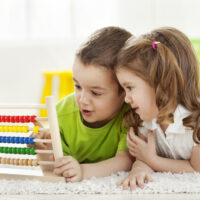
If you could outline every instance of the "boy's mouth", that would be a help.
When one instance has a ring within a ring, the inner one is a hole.
[[[82,114],[86,116],[92,115],[90,114],[93,112],[85,109],[82,109]]]

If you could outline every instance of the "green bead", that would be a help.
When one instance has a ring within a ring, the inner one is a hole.
[[[12,147],[8,148],[8,151],[11,155],[12,151],[12,148],[10,148]]]
[[[31,155],[35,155],[35,149],[34,148],[30,148],[30,153]]]
[[[3,153],[3,147],[0,147],[0,153]]]
[[[9,153],[9,149],[10,148],[6,147],[5,146],[4,153]]]
[[[26,154],[26,148],[21,148],[21,154]]]
[[[10,148],[12,149],[12,154],[16,154],[16,148],[14,147]]]
[[[17,154],[21,154],[21,148],[16,148],[16,152]]]
[[[26,154],[30,155],[31,153],[30,152],[30,148],[27,148],[26,150]]]

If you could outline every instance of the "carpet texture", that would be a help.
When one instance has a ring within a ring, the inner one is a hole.
[[[111,176],[100,178],[93,178],[76,183],[55,183],[41,182],[35,179],[36,180],[4,180],[6,179],[1,180],[0,194],[128,194],[132,193],[139,194],[143,194],[147,193],[154,194],[179,193],[200,193],[200,173],[185,173],[181,174],[161,173],[152,173],[153,182],[146,183],[144,189],[141,189],[137,187],[135,191],[123,190],[122,187],[117,188],[115,183],[125,177],[128,173],[124,172],[120,172]]]

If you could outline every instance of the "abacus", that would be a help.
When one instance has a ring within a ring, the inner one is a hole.
[[[47,159],[49,154],[53,154],[55,159],[63,157],[63,155],[60,136],[58,123],[55,105],[55,98],[51,96],[46,97],[46,104],[24,105],[0,105],[0,109],[13,109],[11,110],[18,109],[46,109],[48,116],[46,117],[38,117],[35,115],[11,115],[0,115],[0,178],[13,179],[36,178],[46,181],[51,181],[55,182],[60,181],[66,181],[63,177],[56,176],[53,172],[53,167],[54,161]],[[51,135],[51,139],[38,139],[34,137],[31,137],[32,133],[38,134],[42,131],[48,131]],[[45,150],[32,147],[35,143],[45,143],[51,145],[52,149]],[[48,121],[49,128],[44,128],[37,125],[41,121]]]

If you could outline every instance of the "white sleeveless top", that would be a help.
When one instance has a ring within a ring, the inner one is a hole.
[[[154,120],[149,121],[145,121],[142,123],[143,127],[139,128],[140,133],[147,137],[148,130],[152,130],[154,133],[155,140],[156,146],[156,150],[158,155],[163,157],[180,160],[181,159],[186,160],[190,159],[192,151],[192,148],[196,145],[193,140],[193,131],[192,129],[185,126],[183,124],[182,120],[186,117],[192,113],[186,109],[186,108],[179,104],[176,109],[174,113],[174,123],[171,123],[166,130],[164,135],[164,133],[159,124],[156,123],[157,119],[157,118],[152,119]]]

